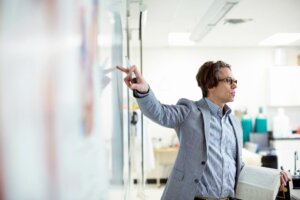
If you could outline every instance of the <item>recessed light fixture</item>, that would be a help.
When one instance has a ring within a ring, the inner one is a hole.
[[[207,11],[197,24],[193,31],[191,33],[190,39],[196,42],[198,42],[202,40],[219,22],[234,6],[238,4],[240,0],[215,0]]]
[[[278,33],[273,35],[259,43],[259,45],[268,46],[281,46],[288,45],[298,40],[300,40],[300,33]]]

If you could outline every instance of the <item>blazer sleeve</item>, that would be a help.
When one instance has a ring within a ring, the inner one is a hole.
[[[171,128],[174,128],[182,123],[186,118],[190,112],[191,108],[190,110],[189,100],[184,99],[180,99],[176,105],[169,105],[160,103],[156,98],[151,88],[147,96],[140,98],[136,98],[136,99],[143,114],[155,122],[163,126]]]

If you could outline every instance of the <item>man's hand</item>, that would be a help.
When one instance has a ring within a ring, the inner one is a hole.
[[[284,191],[285,185],[286,187],[287,182],[291,181],[291,179],[290,179],[285,171],[281,171],[280,174],[280,180],[281,184],[280,187],[280,191]]]
[[[136,67],[136,66],[133,65],[128,69],[125,68],[120,66],[117,66],[117,69],[127,74],[127,75],[124,79],[125,84],[129,87],[127,88],[133,89],[131,90],[136,90],[141,93],[145,93],[148,92],[149,88],[148,84],[147,83],[143,78],[141,74]],[[136,78],[136,82],[133,82],[132,77],[133,77],[133,73],[134,74]]]

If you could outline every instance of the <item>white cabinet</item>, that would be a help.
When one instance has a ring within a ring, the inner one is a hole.
[[[269,105],[272,106],[300,106],[300,91],[299,87],[300,79],[300,67],[298,66],[285,66],[281,67],[275,66],[268,69],[268,91]]]

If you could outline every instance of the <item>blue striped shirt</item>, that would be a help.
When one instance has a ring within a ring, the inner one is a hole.
[[[223,115],[222,109],[207,98],[205,99],[210,110],[211,114],[208,150],[208,157],[205,169],[198,186],[198,196],[215,198],[219,198],[231,196],[235,196],[234,187],[235,183],[236,169],[236,152],[237,154],[236,140],[233,128],[229,119],[229,114],[231,113],[231,109],[226,105],[224,107],[225,114]]]

